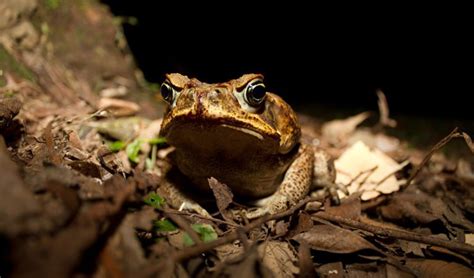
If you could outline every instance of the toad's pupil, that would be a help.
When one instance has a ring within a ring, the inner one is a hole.
[[[252,93],[252,97],[256,100],[262,100],[266,93],[266,90],[264,86],[262,85],[257,85],[257,86],[253,88]]]
[[[172,97],[172,90],[169,85],[164,83],[161,87],[161,89],[160,89],[162,97],[167,101],[170,101]]]

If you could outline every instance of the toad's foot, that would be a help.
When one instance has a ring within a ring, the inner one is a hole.
[[[183,210],[187,210],[195,212],[200,215],[206,217],[211,218],[211,215],[200,205],[196,202],[188,198],[179,191],[175,185],[168,181],[163,181],[159,188],[157,190],[158,194],[165,198],[166,202],[172,207],[181,211]]]
[[[275,214],[286,210],[291,206],[295,204],[305,197],[309,192],[311,186],[314,157],[313,151],[310,147],[302,146],[299,155],[288,169],[278,190],[272,195],[266,198],[259,200],[256,204],[259,208],[252,210],[245,211],[245,215],[250,219],[256,218],[268,214]]]
[[[313,197],[320,200],[324,200],[327,197],[329,197],[334,205],[338,205],[340,204],[340,200],[338,192],[338,190],[342,192],[348,197],[349,193],[345,185],[344,184],[336,183],[332,182],[334,183],[329,183],[325,184],[323,188],[311,192],[311,197]]]

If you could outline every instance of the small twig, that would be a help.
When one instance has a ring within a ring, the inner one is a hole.
[[[372,168],[364,171],[360,173],[360,176],[364,175],[363,174],[367,173],[369,174],[365,176],[362,180],[362,181],[359,182],[359,186],[363,185],[369,178],[372,174],[373,175],[376,170],[377,170],[378,166],[379,165],[377,165]]]
[[[172,261],[173,259],[175,263],[183,260],[197,255],[238,239],[240,238],[239,231],[235,231],[213,241],[206,243],[198,244],[182,250],[176,253],[172,257]],[[289,209],[283,212],[277,214],[271,215],[266,215],[258,219],[257,219],[243,227],[240,231],[246,233],[260,226],[269,221],[279,219],[291,215],[307,203],[313,201],[317,201],[318,198],[311,197],[307,197]]]
[[[169,209],[166,210],[167,213],[171,213],[176,214],[183,215],[200,218],[206,220],[222,224],[225,224],[234,227],[240,227],[239,225],[226,221],[222,220],[212,217],[207,217],[199,214],[186,212],[187,211],[180,211],[169,208]]]
[[[405,161],[399,164],[400,165],[399,168],[396,169],[390,172],[382,179],[376,184],[378,186],[384,182],[389,178],[395,174],[406,166],[410,163],[409,160],[405,160]]]
[[[366,201],[361,204],[361,211],[365,211],[373,208],[378,206],[387,200],[387,196],[385,195],[381,195],[377,197],[377,198]]]
[[[169,213],[165,210],[164,211],[164,215],[170,219],[175,223],[189,235],[194,242],[198,244],[202,243],[202,241],[198,235],[192,228],[188,222],[181,216],[177,214]]]
[[[369,169],[361,171],[354,177],[351,180],[346,186],[348,186],[350,185],[362,176],[363,174],[370,173],[368,176],[372,175],[372,174],[378,167],[378,165],[375,165],[375,166]],[[367,177],[363,179],[366,180],[367,178]],[[360,184],[362,184],[361,182]]]
[[[408,187],[421,170],[428,162],[431,158],[434,153],[440,149],[445,145],[452,139],[456,137],[464,137],[466,141],[467,143],[466,137],[462,136],[464,134],[458,131],[458,127],[456,127],[452,132],[437,143],[426,155],[422,161],[416,168],[412,174],[408,179],[404,187]]]
[[[388,103],[385,95],[381,90],[377,90],[378,102],[378,106],[380,114],[379,123],[382,126],[396,127],[397,126],[397,122],[389,117],[389,112]]]
[[[453,251],[460,252],[474,253],[474,247],[457,241],[452,241],[443,239],[428,235],[419,234],[411,232],[379,227],[357,221],[333,215],[323,212],[317,212],[314,217],[318,220],[322,219],[344,225],[354,228],[370,232],[376,235],[423,243],[443,247]]]
[[[465,141],[472,153],[474,153],[474,146],[473,142],[471,138],[467,133],[463,132],[462,133],[462,137],[463,137]]]
[[[239,237],[243,245],[244,251],[249,251],[250,245],[248,238],[246,234],[242,228],[240,227],[236,229],[236,230],[239,235]]]

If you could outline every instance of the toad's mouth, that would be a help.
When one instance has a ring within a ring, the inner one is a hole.
[[[177,121],[161,130],[160,135],[165,137],[170,144],[183,150],[196,151],[200,151],[212,153],[222,152],[223,153],[235,153],[239,152],[248,153],[254,152],[265,153],[278,153],[279,147],[279,138],[270,134],[266,134],[244,124],[240,123],[228,122],[224,123],[217,121]]]
[[[261,134],[253,130],[247,128],[235,126],[224,124],[222,124],[220,125],[226,128],[229,128],[237,130],[241,132],[243,132],[250,135],[255,137],[260,140],[264,140],[264,136]]]

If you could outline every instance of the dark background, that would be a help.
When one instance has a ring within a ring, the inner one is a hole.
[[[115,15],[136,17],[137,24],[123,24],[124,32],[138,65],[143,71],[147,80],[151,82],[161,82],[166,72],[179,72],[206,82],[217,82],[239,77],[242,73],[259,72],[265,75],[267,87],[272,91],[282,96],[297,109],[314,110],[320,107],[350,111],[377,110],[376,89],[380,88],[385,92],[393,115],[413,115],[423,117],[437,117],[471,122],[474,118],[473,108],[469,96],[473,94],[473,46],[469,18],[459,14],[435,13],[422,9],[415,11],[407,7],[402,13],[396,10],[360,13],[348,9],[343,13],[338,10],[329,12],[310,5],[294,7],[281,6],[277,12],[256,8],[251,5],[236,7],[215,7],[209,10],[192,7],[177,1],[173,7],[164,7],[159,3],[106,0]]]

